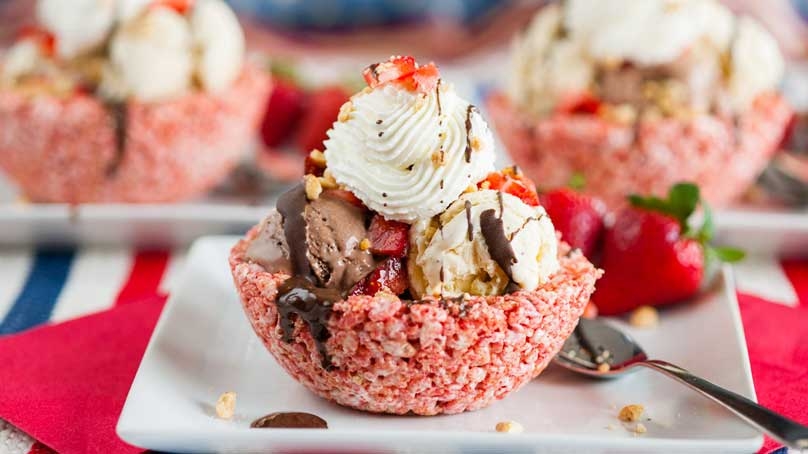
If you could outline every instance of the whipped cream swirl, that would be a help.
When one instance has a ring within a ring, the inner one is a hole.
[[[468,186],[476,184],[492,171],[495,157],[493,138],[488,126],[474,106],[459,97],[451,84],[440,81],[435,89],[427,93],[419,93],[395,84],[386,84],[372,90],[368,89],[355,95],[348,105],[344,106],[339,120],[329,132],[325,145],[325,154],[329,169],[338,182],[345,185],[370,208],[380,213],[386,218],[410,223],[418,219],[431,217],[445,210]]]

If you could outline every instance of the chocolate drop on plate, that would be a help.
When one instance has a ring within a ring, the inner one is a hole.
[[[327,422],[323,419],[313,414],[302,412],[276,412],[264,416],[253,421],[250,426],[252,428],[301,428],[324,429],[328,428]]]

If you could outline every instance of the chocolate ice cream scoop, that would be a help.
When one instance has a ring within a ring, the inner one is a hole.
[[[375,268],[376,263],[370,251],[360,249],[360,243],[367,235],[363,210],[339,198],[331,197],[327,191],[313,201],[308,201],[302,188],[298,186],[283,195],[278,203],[278,211],[274,211],[262,222],[258,236],[249,244],[246,257],[273,273],[281,272],[315,278],[318,287],[346,291]]]
[[[262,222],[260,226],[259,234],[249,245],[246,252],[247,257],[254,262],[259,264],[269,271],[274,272],[284,272],[288,274],[292,274],[292,265],[289,256],[289,248],[284,234],[283,225],[283,219],[280,213],[273,210]]]
[[[359,244],[367,235],[363,210],[341,199],[330,197],[327,192],[319,198],[310,202],[306,207],[304,214],[306,225],[307,258],[314,274],[317,278],[321,287],[344,289],[348,289],[375,268],[376,264],[370,251],[361,249]]]

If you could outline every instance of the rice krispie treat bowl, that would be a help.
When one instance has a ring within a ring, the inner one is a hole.
[[[221,182],[248,152],[255,129],[263,114],[264,100],[271,89],[271,82],[259,69],[248,67],[226,91],[214,94],[196,92],[168,102],[144,103],[136,100],[128,101],[125,108],[112,108],[90,95],[75,95],[65,99],[44,95],[33,97],[11,91],[0,91],[0,167],[19,187],[29,200],[36,202],[97,203],[117,202],[132,203],[152,203],[182,201],[200,195]]]
[[[651,194],[662,197],[676,181],[693,181],[701,187],[703,197],[714,206],[725,206],[735,201],[750,187],[777,150],[793,112],[777,91],[784,71],[784,60],[773,37],[755,19],[735,15],[718,1],[685,2],[672,9],[664,0],[617,0],[611,3],[594,0],[572,0],[542,8],[529,27],[514,40],[510,82],[501,93],[492,94],[486,102],[495,128],[515,162],[544,188],[566,186],[576,174],[585,177],[583,191],[601,197],[613,210],[622,207],[628,194]]]
[[[36,0],[37,25],[24,32],[0,59],[0,167],[30,201],[60,203],[156,203],[180,201],[201,195],[223,180],[249,149],[272,85],[269,76],[245,58],[244,34],[236,16],[223,0],[122,2],[90,0]]]
[[[713,206],[726,206],[739,199],[754,182],[777,151],[793,111],[779,95],[771,93],[757,97],[751,109],[735,121],[706,115],[686,120],[670,118],[654,120],[628,126],[594,115],[557,114],[547,118],[537,118],[521,110],[504,93],[495,93],[487,100],[487,108],[494,126],[514,162],[526,173],[548,188],[565,186],[577,175],[584,176],[585,184],[581,191],[599,197],[612,209],[623,206],[628,194],[649,194],[664,196],[670,187],[681,181],[692,181],[701,187],[704,198]]]
[[[427,415],[458,413],[482,408],[518,389],[543,371],[574,329],[588,301],[600,272],[578,252],[563,245],[560,249],[561,269],[543,286],[533,291],[525,291],[499,296],[441,299],[403,300],[391,293],[381,292],[372,297],[365,295],[353,296],[335,303],[328,324],[329,337],[324,346],[332,367],[324,369],[321,355],[307,325],[299,319],[295,321],[293,341],[287,342],[279,325],[276,301],[279,286],[290,276],[270,273],[245,258],[246,245],[258,234],[255,228],[230,253],[230,266],[243,307],[253,329],[276,360],[292,377],[318,396],[341,405],[369,412]]]

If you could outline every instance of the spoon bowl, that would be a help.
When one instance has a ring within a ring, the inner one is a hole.
[[[561,350],[553,360],[557,365],[578,373],[597,378],[616,378],[634,370],[639,365],[659,372],[687,386],[728,409],[748,423],[786,446],[797,449],[808,449],[808,428],[796,422],[759,405],[751,400],[694,375],[682,367],[660,360],[650,359],[640,345],[629,336],[618,329],[599,319],[581,319],[573,333],[565,342]]]

